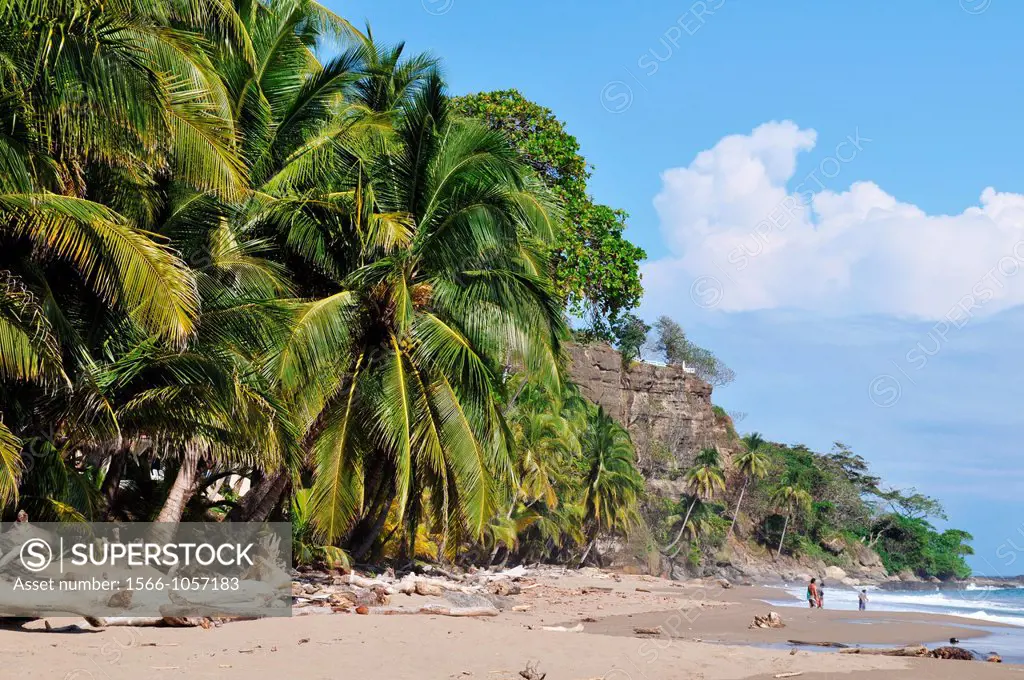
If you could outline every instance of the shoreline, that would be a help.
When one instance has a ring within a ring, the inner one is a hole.
[[[503,598],[500,615],[486,618],[456,618],[431,615],[397,616],[342,614],[311,615],[226,623],[216,628],[122,628],[63,633],[46,633],[43,620],[30,623],[25,630],[0,629],[0,652],[16,677],[75,680],[159,678],[215,678],[257,680],[284,677],[311,680],[352,676],[374,679],[458,678],[462,680],[521,680],[519,672],[532,663],[551,680],[664,680],[695,677],[711,680],[770,678],[786,673],[801,673],[801,680],[814,680],[839,673],[866,680],[889,678],[963,678],[1024,678],[1024,665],[842,654],[834,650],[790,647],[788,639],[886,645],[914,644],[956,637],[965,640],[964,647],[983,649],[988,634],[970,620],[936,614],[869,612],[861,619],[856,611],[773,607],[762,600],[778,599],[779,589],[759,586],[722,587],[717,581],[669,581],[654,577],[614,574],[593,569],[573,571],[540,568],[517,580],[522,592]],[[785,629],[750,629],[751,618],[773,610],[781,614]],[[396,595],[392,604],[417,606],[432,601],[428,597]],[[637,635],[636,629],[663,626],[658,635]],[[72,619],[49,620],[54,627],[76,622]]]

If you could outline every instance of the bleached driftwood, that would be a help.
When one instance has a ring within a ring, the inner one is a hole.
[[[394,607],[372,607],[368,609],[368,614],[383,615],[434,615],[456,617],[486,617],[497,616],[499,612],[496,608],[479,606],[475,607],[449,607],[441,605],[426,605],[415,609],[405,609]]]
[[[583,632],[584,628],[583,624],[581,623],[569,628],[562,626],[546,626],[542,627],[542,630],[552,632]]]

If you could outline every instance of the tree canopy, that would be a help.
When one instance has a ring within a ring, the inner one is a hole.
[[[580,152],[580,144],[551,110],[527,99],[515,89],[473,94],[458,98],[455,103],[457,111],[485,122],[488,126],[505,134],[544,181],[563,200],[566,225],[553,249],[556,284],[570,314],[586,319],[588,336],[610,340],[619,317],[638,305],[642,292],[639,264],[646,256],[643,250],[624,238],[627,216],[624,211],[595,202],[588,192],[587,184],[592,169]]]
[[[685,365],[695,370],[697,376],[715,386],[721,386],[731,383],[735,378],[735,373],[711,351],[697,345],[688,339],[682,327],[668,316],[660,316],[654,324],[654,350],[663,356],[670,365]]]

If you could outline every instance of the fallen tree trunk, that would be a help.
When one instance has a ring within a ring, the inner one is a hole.
[[[787,642],[794,645],[807,646],[814,646],[836,648],[849,648],[849,645],[837,642],[828,642],[791,640]]]
[[[108,627],[140,627],[164,625],[164,621],[163,617],[144,617],[140,616],[134,617],[100,617],[84,616],[85,620],[92,626],[97,628]]]
[[[880,655],[885,656],[908,657],[920,657],[928,654],[927,648],[922,645],[917,646],[913,646],[893,648],[854,648],[840,649],[838,653],[845,654]]]
[[[441,605],[426,605],[416,609],[406,609],[387,607],[370,607],[367,613],[379,615],[437,615],[455,617],[486,617],[497,616],[499,613],[497,609],[492,607],[448,607]]]

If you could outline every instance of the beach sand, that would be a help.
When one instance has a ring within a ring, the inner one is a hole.
[[[955,635],[969,648],[984,652],[984,638],[977,638],[976,621],[941,616],[777,608],[787,626],[782,629],[749,629],[753,616],[772,609],[759,598],[779,599],[780,591],[751,587],[721,588],[716,582],[680,584],[639,576],[610,577],[592,572],[560,574],[548,572],[538,576],[512,604],[530,606],[525,612],[503,611],[499,617],[466,619],[435,616],[319,615],[227,623],[217,628],[124,628],[72,633],[45,632],[41,621],[27,625],[28,630],[0,630],[0,657],[3,661],[3,678],[80,680],[156,680],[167,678],[279,679],[308,680],[332,678],[405,679],[521,680],[519,672],[531,663],[550,680],[650,680],[772,678],[784,673],[799,673],[802,680],[839,677],[872,680],[887,678],[1024,678],[1024,666],[839,654],[831,650],[801,649],[792,655],[787,639],[886,644],[933,643]],[[633,628],[663,628],[659,637],[636,637]],[[584,632],[556,632],[543,627],[575,628],[582,620]],[[73,622],[53,619],[54,626]]]

